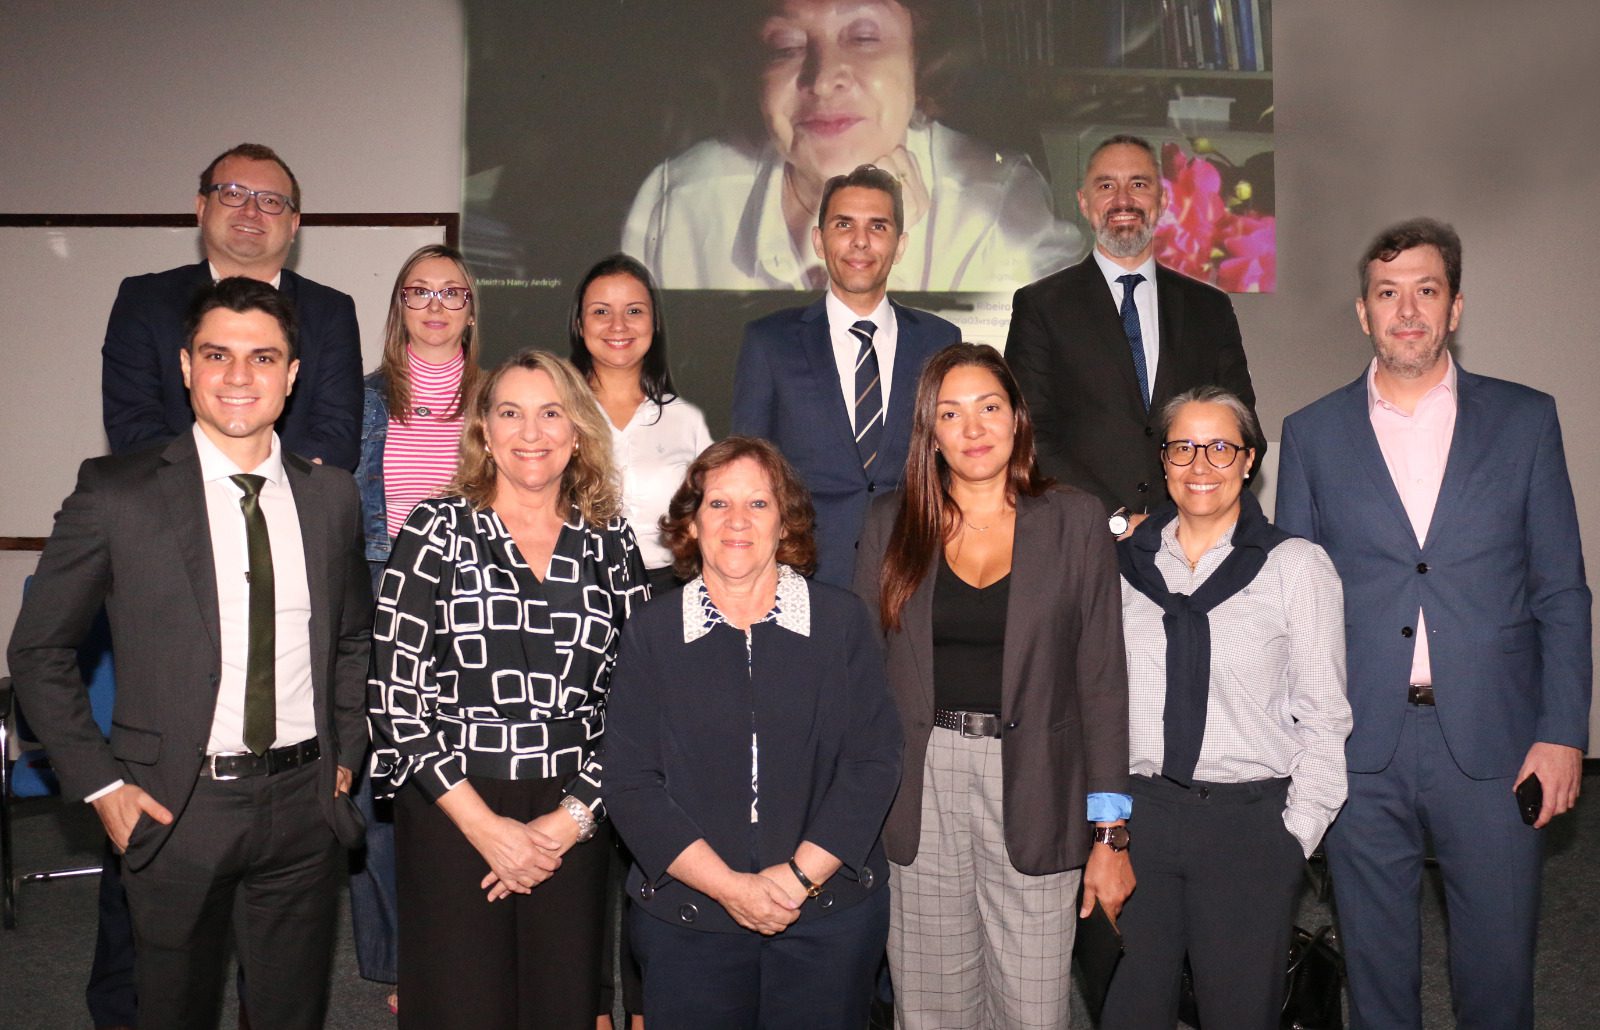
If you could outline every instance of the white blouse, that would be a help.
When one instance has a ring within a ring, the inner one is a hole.
[[[673,559],[658,526],[690,463],[713,441],[701,410],[680,398],[674,398],[659,406],[648,399],[640,404],[625,427],[612,429],[613,454],[622,480],[623,514],[636,535],[640,554],[647,568],[655,569],[671,565]]]

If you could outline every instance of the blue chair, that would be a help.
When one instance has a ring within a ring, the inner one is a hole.
[[[60,793],[61,789],[43,748],[25,748],[16,756],[11,755],[12,732],[22,744],[37,743],[15,701],[10,677],[0,679],[0,921],[6,929],[15,929],[18,895],[21,885],[60,879],[100,875],[100,865],[43,870],[16,876],[12,829],[12,803],[14,798],[45,796]],[[103,734],[109,732],[114,697],[114,679],[108,622],[102,611],[79,650],[79,669],[88,688],[93,715]]]

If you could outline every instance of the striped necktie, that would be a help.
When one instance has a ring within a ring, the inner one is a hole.
[[[860,344],[855,364],[855,437],[862,468],[870,473],[878,452],[884,422],[883,397],[879,363],[873,340],[877,326],[871,320],[859,320],[849,328]]]

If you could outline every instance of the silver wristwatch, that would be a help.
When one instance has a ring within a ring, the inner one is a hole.
[[[1108,527],[1113,536],[1119,538],[1129,531],[1130,521],[1127,506],[1119,508],[1108,517]]]

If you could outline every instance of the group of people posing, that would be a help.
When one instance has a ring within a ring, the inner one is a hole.
[[[360,382],[350,299],[281,268],[298,223],[299,185],[272,150],[243,144],[207,166],[195,201],[208,261],[123,283],[106,341],[104,398],[113,456],[86,461],[47,545],[9,647],[18,695],[72,795],[92,801],[121,860],[108,866],[91,1006],[97,1025],[215,1026],[230,935],[253,1027],[321,1026],[345,849],[365,849],[351,888],[362,975],[393,983],[402,1027],[595,1027],[619,1007],[654,1028],[864,1027],[885,953],[900,1028],[1065,1027],[1076,922],[1098,907],[1119,924],[1127,951],[1110,982],[1102,1026],[1174,1027],[1185,956],[1206,1026],[1276,1027],[1303,862],[1327,838],[1355,1027],[1420,1026],[1420,887],[1426,834],[1447,883],[1452,993],[1460,1026],[1530,1027],[1542,827],[1576,802],[1590,698],[1590,602],[1555,409],[1548,395],[1462,370],[1447,350],[1462,310],[1460,241],[1446,225],[1420,218],[1383,231],[1360,260],[1357,312],[1375,358],[1357,379],[1284,422],[1274,525],[1250,489],[1267,453],[1238,326],[1226,295],[1155,264],[1152,232],[1168,203],[1149,143],[1116,135],[1093,152],[1077,201],[1096,241],[1088,258],[1018,291],[1005,355],[886,295],[908,238],[900,177],[867,164],[826,179],[808,240],[828,279],[821,299],[750,323],[736,367],[731,436],[714,444],[702,414],[673,389],[660,293],[645,266],[623,254],[600,261],[574,291],[567,359],[533,348],[480,372],[477,293],[466,262],[448,246],[418,250],[395,279],[380,368]],[[90,719],[74,651],[102,605],[111,621],[118,694],[109,742]]]

